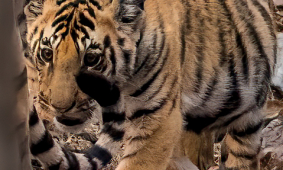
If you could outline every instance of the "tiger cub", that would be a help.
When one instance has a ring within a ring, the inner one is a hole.
[[[27,33],[26,38],[28,45],[26,49],[28,75],[31,92],[36,98],[31,116],[36,120],[31,126],[40,124],[36,113],[55,115],[55,122],[66,130],[77,130],[92,119],[95,101],[102,107],[103,127],[99,141],[85,154],[77,154],[65,151],[53,143],[50,136],[46,131],[31,131],[32,153],[41,159],[51,169],[98,169],[107,164],[112,157],[124,143],[123,156],[116,170],[163,170],[172,168],[172,162],[189,156],[194,147],[188,144],[187,134],[192,133],[199,135],[208,130],[216,139],[225,135],[222,146],[222,155],[220,169],[254,170],[259,168],[258,155],[260,148],[260,132],[262,124],[262,111],[265,104],[269,84],[275,62],[276,52],[276,40],[267,2],[263,0],[67,0],[31,0],[25,8],[25,13],[27,24]]]

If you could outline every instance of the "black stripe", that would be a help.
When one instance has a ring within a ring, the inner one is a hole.
[[[109,35],[106,35],[103,42],[104,46],[104,48],[110,47],[111,43],[111,40]]]
[[[273,23],[270,15],[267,11],[258,1],[254,0],[252,0],[252,2],[257,8],[259,13],[260,12],[262,16],[263,17],[265,22],[267,22],[268,27],[271,35],[274,39],[273,52],[274,50],[274,63],[276,63],[277,49],[276,51],[277,45],[276,36],[274,32]]]
[[[240,118],[246,114],[253,111],[254,107],[255,109],[256,107],[255,103],[254,105],[249,106],[246,110],[241,113],[241,114],[233,116],[226,120],[226,121],[223,125],[223,126],[227,126],[234,121]]]
[[[157,64],[160,58],[161,58],[164,51],[165,47],[166,36],[164,30],[164,24],[162,19],[160,17],[161,22],[160,20],[160,26],[162,29],[161,33],[162,35],[162,40],[160,49],[158,49],[159,51],[158,58],[156,58],[153,64],[148,64],[146,67],[146,69],[150,72],[151,72],[153,67]],[[167,46],[166,56],[165,54],[165,59],[163,61],[162,68],[164,64],[168,57],[170,50]],[[146,75],[149,73],[145,72],[145,76]]]
[[[225,16],[227,16],[229,20],[230,22],[231,20],[232,27],[236,30],[237,34],[236,35],[236,39],[237,47],[239,47],[241,51],[242,62],[243,68],[243,73],[246,81],[249,77],[249,66],[247,54],[247,50],[244,45],[243,42],[242,37],[239,32],[233,21],[231,14],[228,9],[225,3],[223,3],[225,2],[221,3],[225,10],[226,14]],[[226,50],[227,49],[222,49],[221,54],[221,60],[220,65],[222,65],[224,64],[226,60],[225,57]],[[221,33],[225,31],[221,28],[220,29],[220,38],[221,46],[224,48],[225,44],[224,46],[225,42],[223,38],[225,34]]]
[[[218,116],[224,116],[231,113],[232,112],[239,108],[241,104],[241,100],[240,93],[237,80],[237,74],[235,70],[234,56],[231,54],[230,53],[229,68],[229,75],[231,79],[229,91],[230,91],[228,95],[229,97],[227,101],[223,104],[223,108],[219,111]]]
[[[226,47],[224,37],[224,31],[220,26],[219,33],[219,40],[221,48],[220,55],[220,66],[221,66],[225,65],[223,64],[227,62],[227,58]]]
[[[136,119],[145,115],[145,116],[156,112],[156,111],[161,109],[165,104],[166,102],[167,104],[167,98],[163,98],[165,99],[162,99],[158,106],[153,107],[155,108],[149,109],[144,109],[136,111],[129,119],[130,120]]]
[[[56,26],[57,24],[61,22],[66,20],[68,18],[69,14],[65,14],[65,15],[59,17],[52,23],[52,27]]]
[[[31,5],[30,3],[28,7],[30,8],[28,8],[29,12],[33,14],[33,15],[37,17],[42,14],[41,11],[42,11],[42,7],[38,6],[34,6],[36,5],[33,3],[31,3]]]
[[[130,62],[130,56],[132,52],[131,50],[126,50],[122,49],[124,59],[125,59],[126,66],[128,66]]]
[[[29,37],[30,42],[34,36],[38,31],[38,27],[37,25],[31,34],[30,39]]]
[[[256,8],[259,13],[260,13],[264,20],[267,24],[271,35],[275,38],[276,37],[274,31],[273,27],[271,26],[273,25],[272,20],[270,15],[264,7],[256,0],[252,0],[253,5],[257,7],[258,8]]]
[[[59,31],[63,29],[65,25],[66,24],[62,23],[55,29],[54,34],[55,34]]]
[[[234,140],[240,144],[241,145],[245,146],[248,144],[246,143],[245,143],[240,139],[241,138],[235,135],[231,134],[230,135],[233,139]]]
[[[205,103],[212,98],[212,94],[215,90],[216,87],[215,87],[218,83],[219,79],[219,75],[218,71],[215,71],[215,72],[210,82],[209,83],[207,88],[205,92],[205,97],[202,101],[201,107],[203,107],[207,104]]]
[[[137,74],[143,67],[144,69],[144,66],[147,62],[151,54],[148,53],[145,57],[141,65],[136,69],[135,74]],[[137,56],[136,58],[138,58]]]
[[[257,153],[255,154],[251,154],[245,153],[247,154],[243,153],[237,153],[232,150],[230,150],[230,153],[236,157],[237,158],[238,157],[243,158],[248,160],[252,160],[256,158],[257,157]]]
[[[60,170],[60,168],[61,162],[58,163],[54,165],[50,165],[48,168],[48,170]]]
[[[78,46],[77,41],[79,36],[76,31],[72,29],[71,32],[71,36],[73,40],[76,44],[76,48],[78,48]]]
[[[136,66],[135,68],[137,68],[135,72],[136,75],[143,67],[144,69],[145,64],[147,64],[151,54],[149,52],[144,58],[141,64]],[[153,43],[152,42],[153,46],[152,49],[155,50],[156,50],[157,40],[157,35],[156,33],[154,34],[152,39]],[[162,38],[161,48],[163,49],[165,44],[164,37],[163,38],[164,34],[162,37]],[[137,63],[138,63],[137,61],[139,58],[140,57],[136,57],[136,64]],[[156,32],[156,30],[153,31]],[[144,50],[143,48],[142,51]]]
[[[91,16],[92,16],[95,20],[96,16],[93,9],[92,8],[88,8],[88,12],[90,15]]]
[[[85,34],[85,38],[88,38],[89,39],[90,38],[88,32],[83,26],[81,27],[78,25],[76,19],[74,22],[74,27],[75,29],[80,31],[84,33]],[[82,41],[85,41],[83,40],[84,38],[83,39],[82,37]]]
[[[63,148],[62,149],[62,150],[65,156],[68,161],[68,166],[69,166],[68,170],[80,170],[80,166],[76,156],[75,155],[75,154]]]
[[[196,66],[197,64],[196,73],[196,82],[195,86],[194,91],[197,92],[200,90],[201,83],[203,78],[203,70],[204,54],[204,50],[205,40],[203,36],[204,36],[204,28],[203,30],[204,22],[204,18],[201,18],[200,20],[199,27],[200,25],[199,32],[200,30],[198,37],[199,44],[196,46],[196,50],[197,56],[196,55],[197,61]],[[198,16],[199,12],[197,15],[197,17],[201,17],[202,16]]]
[[[237,10],[240,14],[240,18],[244,21],[245,21],[247,25],[248,31],[252,38],[254,43],[258,48],[257,48],[259,56],[260,57],[255,58],[259,63],[260,61],[260,65],[257,64],[257,62],[255,62],[255,67],[261,70],[264,69],[264,73],[262,77],[262,81],[258,83],[261,84],[261,87],[257,89],[256,103],[257,102],[259,107],[263,107],[261,106],[265,103],[266,99],[268,84],[270,81],[271,69],[269,63],[268,57],[262,45],[261,40],[254,26],[251,22],[253,21],[253,18],[251,17],[247,19],[243,14],[247,12],[248,16],[252,16],[252,15],[251,11],[247,8],[247,3],[241,0],[240,2],[242,6],[239,6],[239,4],[237,4]],[[242,7],[246,9],[244,9],[240,8]],[[264,64],[265,66],[261,65]]]
[[[79,125],[84,123],[86,121],[79,119],[70,119],[66,118],[63,116],[57,116],[56,119],[58,122],[67,126],[74,126]]]
[[[81,30],[79,25],[77,23],[77,19],[75,19],[74,23],[74,27],[75,29],[80,31]]]
[[[176,102],[177,98],[178,94],[176,95],[175,96],[172,102],[172,106],[169,111],[169,115],[172,113],[173,109],[177,108],[176,107],[177,100]]]
[[[112,46],[110,47],[110,51],[111,55],[110,53],[110,58],[112,65],[112,75],[115,75],[116,73],[116,63],[117,65],[116,61],[114,48]]]
[[[167,48],[166,55],[161,59],[163,59],[162,64],[161,64],[159,69],[155,74],[149,81],[150,82],[148,82],[142,86],[140,90],[142,90],[141,93],[142,93],[148,89],[151,85],[155,79],[162,70],[168,58],[170,52],[170,48]],[[149,71],[153,70],[153,67],[156,65],[161,57],[162,56],[164,56],[161,53],[165,52],[163,51],[164,50],[160,51],[160,55],[159,56],[151,66],[152,68],[146,68],[150,70]],[[148,75],[147,73],[146,75]],[[165,75],[164,77],[166,77]]]
[[[85,38],[90,39],[90,37],[88,31],[82,26],[81,28],[80,26],[80,31],[84,33],[85,37]]]
[[[74,11],[76,10],[72,10],[72,11],[67,18],[66,21],[67,22],[65,26],[66,26],[66,28],[65,32],[61,34],[62,38],[62,39],[66,39],[65,38],[68,34],[70,29],[69,26],[70,28],[70,23],[73,18],[74,14]]]
[[[150,87],[161,71],[162,70],[162,66],[149,80],[147,83],[146,83],[134,93],[129,96],[137,97],[143,93]]]
[[[217,113],[217,117],[191,117],[190,114],[186,114],[185,121],[189,123],[185,126],[186,130],[191,130],[197,133],[200,133],[202,129],[213,123],[220,117],[225,116],[229,114],[240,107],[241,103],[239,91],[238,87],[237,76],[234,68],[235,66],[233,59],[233,58],[230,54],[230,58],[229,62],[230,64],[229,68],[229,72],[231,80],[231,84],[229,88],[229,94],[226,94],[230,97],[224,103],[222,108],[220,109],[218,115]]]
[[[43,38],[44,30],[43,28],[40,33],[40,35],[39,39],[41,40]]]
[[[97,9],[101,10],[102,7],[101,7],[97,1],[93,0],[89,0],[93,5],[97,7]]]
[[[75,2],[76,6],[77,8],[79,4],[87,4],[87,1],[85,0],[78,0]]]
[[[78,43],[78,37],[79,37],[75,30],[73,28],[71,31],[71,36],[75,44],[75,47],[78,54],[80,54],[80,51]]]
[[[220,160],[223,164],[227,161],[228,157],[228,150],[227,152],[228,148],[226,147],[221,147],[221,159]]]
[[[164,30],[164,22],[162,18],[161,14],[159,14],[160,26],[158,27],[162,30],[159,32],[161,35],[161,45],[159,49],[158,47],[158,58],[155,58],[155,60],[153,64],[148,64],[151,62],[147,62],[147,59],[151,58],[150,57],[150,55],[143,62],[136,72],[137,74],[139,69],[140,70],[142,67],[144,70],[148,70],[148,72],[143,72],[145,77],[146,76],[147,76],[149,71],[150,73],[152,69],[157,63],[162,56],[163,51],[164,52],[166,37]],[[169,55],[166,55],[165,58],[165,60],[167,60],[167,56]],[[156,41],[155,40],[153,45],[155,46],[156,42],[155,44]],[[167,50],[167,53],[169,53],[169,47]],[[164,61],[163,64],[165,63]]]
[[[241,36],[240,33],[237,33],[236,38],[237,47],[239,47],[241,51],[242,62],[243,68],[243,72],[245,80],[248,80],[249,76],[249,64],[248,62],[247,51],[243,44],[243,41]]]
[[[88,162],[91,166],[91,168],[89,169],[93,170],[97,170],[98,169],[97,164],[98,163],[94,161],[90,158],[88,157],[87,156]]]
[[[186,121],[187,123],[184,128],[185,128],[185,130],[189,131],[193,131],[198,134],[205,128],[215,122],[218,119],[215,117],[191,117],[190,114],[186,113],[184,119],[185,123]]]
[[[117,130],[117,129],[112,126],[114,125],[107,123],[109,124],[104,124],[101,133],[107,134],[115,141],[120,141],[122,140],[125,133],[123,130]]]
[[[45,134],[44,135],[39,142],[35,144],[33,143],[30,148],[31,152],[34,156],[38,156],[37,155],[45,152],[50,150],[54,145],[54,142],[51,135],[50,136],[49,132],[45,131]]]
[[[80,12],[79,17],[80,18],[79,22],[83,25],[84,25],[88,27],[92,30],[94,30],[95,27],[92,21],[87,18],[82,12]]]
[[[159,54],[158,58],[155,59],[154,63],[151,63],[153,64],[147,66],[147,70],[150,71],[148,72],[144,75],[147,76],[149,73],[150,72],[152,72],[152,71],[157,64],[160,60],[161,57],[163,60],[161,65],[160,66],[161,68],[165,66],[164,65],[167,60],[169,56],[170,50],[169,46],[166,50],[166,55],[164,56],[162,55],[165,50],[161,50],[160,52],[160,56]]]
[[[29,118],[29,126],[31,127],[38,123],[39,121],[38,115],[34,106],[33,105],[33,109],[31,111]]]
[[[232,133],[234,135],[241,137],[247,136],[253,134],[262,128],[263,122],[262,121],[258,122],[258,123],[254,125],[250,125],[243,131],[241,131],[233,130]]]
[[[111,153],[107,150],[97,145],[94,145],[93,147],[89,149],[85,155],[85,156],[91,160],[94,158],[96,158],[100,160],[100,162],[101,160],[104,167],[112,158],[112,157]]]
[[[57,0],[56,4],[57,2],[57,5],[60,5],[64,2],[66,2],[66,0]]]
[[[119,46],[124,46],[125,38],[118,38],[117,42]]]
[[[220,46],[222,47],[220,53],[220,66],[224,66],[222,65],[227,62],[226,41],[224,39],[225,34],[230,35],[231,33],[224,30],[223,27],[227,27],[227,23],[222,21],[220,18],[218,21],[219,26],[220,24],[219,31],[219,36]],[[224,1],[221,1],[220,3],[225,11],[225,15],[224,16],[228,18],[229,21],[231,21],[231,25],[229,29],[235,29],[237,33],[238,32],[237,28],[234,23],[231,14],[226,5]]]
[[[112,122],[121,122],[125,121],[125,113],[121,113],[109,112],[105,112],[101,115],[103,116],[102,121],[103,119],[103,123]]]
[[[185,21],[182,27],[181,28],[181,45],[182,43],[181,52],[181,64],[184,63],[186,55],[186,36],[188,36],[190,34],[191,30],[191,9],[189,9],[190,4],[187,0],[187,2],[185,2],[187,10],[186,8],[186,10]]]
[[[59,16],[61,14],[67,9],[70,7],[74,6],[74,3],[72,2],[70,3],[65,5],[56,13],[55,17]]]
[[[161,83],[160,84],[160,85],[156,91],[147,98],[147,101],[149,101],[157,95],[161,90],[163,88],[166,81],[168,77],[168,74],[166,74],[163,79]],[[170,87],[173,88],[173,87],[174,86]]]
[[[144,27],[143,26],[140,32],[140,36],[136,43],[136,47],[139,48],[139,46],[142,40],[144,31]]]

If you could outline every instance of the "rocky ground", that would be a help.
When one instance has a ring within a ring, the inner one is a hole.
[[[273,92],[269,99],[266,114],[266,122],[265,127],[262,131],[262,140],[261,163],[261,170],[283,170],[283,109],[283,92],[279,91],[275,86],[272,90]],[[93,145],[97,140],[98,132],[100,128],[98,121],[96,123],[89,125],[82,133],[78,134],[65,133],[61,132],[52,125],[49,125],[48,128],[56,141],[62,146],[70,150],[75,151],[81,151],[85,150]],[[220,160],[220,148],[222,144],[218,143],[214,145],[215,154],[214,155],[216,164],[218,164]],[[119,155],[107,166],[102,170],[114,170],[118,162],[120,156]],[[45,170],[38,161],[33,161],[34,166],[34,170]]]

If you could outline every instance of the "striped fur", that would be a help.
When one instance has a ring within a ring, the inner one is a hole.
[[[276,40],[267,2],[263,0],[149,0],[62,0],[47,0],[43,3],[31,1],[25,8],[28,32],[27,37],[30,58],[27,62],[29,77],[29,84],[36,99],[34,112],[56,115],[55,121],[66,129],[74,130],[83,125],[94,116],[94,100],[101,105],[104,124],[99,141],[88,153],[82,156],[67,152],[52,142],[50,135],[45,130],[39,118],[36,122],[39,126],[29,127],[43,129],[31,131],[32,151],[35,143],[40,150],[40,159],[49,166],[56,165],[58,169],[68,169],[65,167],[91,167],[93,160],[100,166],[105,165],[119,149],[122,141],[125,147],[124,155],[116,170],[136,169],[170,169],[171,162],[189,156],[193,146],[188,146],[188,134],[193,133],[197,135],[210,131],[217,138],[227,133],[223,140],[222,162],[220,169],[259,169],[257,157],[260,145],[259,133],[262,123],[262,109],[265,104],[268,88],[276,57]],[[47,155],[55,150],[60,151],[56,160]],[[59,158],[63,161],[53,164]],[[78,163],[73,166],[71,162]]]

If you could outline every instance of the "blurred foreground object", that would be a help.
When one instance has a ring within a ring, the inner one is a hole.
[[[26,114],[25,110],[18,106],[16,98],[19,91],[16,77],[21,73],[23,67],[20,67],[21,57],[18,38],[17,40],[13,11],[13,1],[7,0],[0,0],[0,24],[0,45],[0,78],[1,76],[0,83],[0,170],[27,170],[30,166],[21,167],[22,151],[19,150],[22,149],[22,141],[17,141],[18,133],[17,128],[19,124],[18,117],[19,112],[23,112]],[[27,132],[25,130],[20,132],[24,134]],[[22,94],[24,94],[28,91],[24,90]],[[25,162],[28,164],[30,162]],[[25,104],[22,106],[26,106]],[[19,147],[21,144],[21,148]]]

